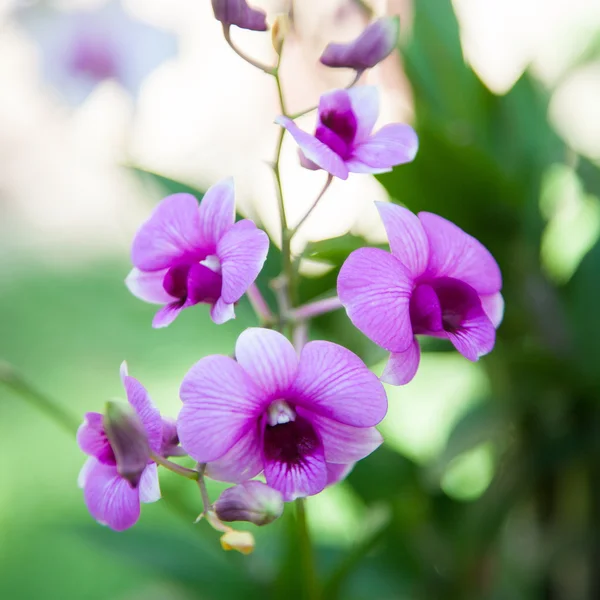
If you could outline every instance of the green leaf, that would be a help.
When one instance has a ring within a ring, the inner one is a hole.
[[[308,243],[303,254],[304,258],[339,266],[343,263],[351,252],[362,247],[371,246],[377,246],[370,243],[362,237],[348,233],[342,236],[321,241]]]
[[[188,193],[193,195],[200,201],[205,193],[193,185],[178,181],[157,173],[138,167],[133,166],[129,169],[139,176],[140,180],[144,183],[150,186],[156,187],[161,191],[162,195],[169,195],[177,193]]]

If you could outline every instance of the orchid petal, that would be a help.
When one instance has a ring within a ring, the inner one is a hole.
[[[224,323],[230,320],[235,318],[235,311],[233,303],[226,303],[223,298],[219,298],[216,302],[211,308],[210,313],[211,318],[214,323],[219,325]]]
[[[130,292],[138,298],[146,302],[156,304],[164,304],[172,302],[176,299],[166,292],[163,285],[164,279],[167,269],[149,272],[141,271],[137,268],[133,268],[125,279],[125,283]]]
[[[357,128],[355,140],[358,143],[365,141],[371,133],[379,115],[379,94],[376,86],[356,86],[347,91],[350,98],[352,109],[357,121]]]
[[[285,128],[292,136],[300,148],[306,158],[332,175],[344,180],[348,178],[348,170],[341,157],[328,147],[313,136],[303,131],[290,119],[282,116],[281,116],[274,121],[278,124]]]
[[[495,328],[498,328],[503,319],[504,313],[504,300],[502,294],[499,292],[495,294],[480,296],[480,299],[484,310],[488,317],[491,321]]]
[[[333,485],[345,479],[355,466],[355,463],[343,464],[336,464],[327,462],[327,486]]]
[[[235,354],[237,362],[243,367],[255,384],[262,388],[266,396],[275,398],[286,393],[295,378],[298,367],[298,358],[295,350],[290,341],[277,331],[261,328],[250,328],[241,333],[236,343]]]
[[[377,344],[390,351],[399,352],[404,351],[412,342],[413,335],[409,310],[413,281],[408,272],[398,259],[383,250],[374,248],[362,248],[352,252],[343,265],[338,276],[337,287],[338,295],[347,312],[350,319],[356,327]]]
[[[115,465],[115,456],[105,432],[102,413],[89,412],[85,414],[84,421],[77,430],[77,442],[81,450],[90,456],[94,457],[100,462],[104,464]]]
[[[131,255],[134,266],[144,271],[154,271],[171,267],[175,261],[196,259],[203,251],[203,240],[201,235],[198,203],[195,197],[189,194],[181,193],[166,197],[154,210],[149,219],[141,226],[136,235],[133,242]]]
[[[177,317],[184,307],[180,300],[168,304],[158,310],[153,319],[152,324],[152,328],[162,328],[171,324]]]
[[[99,522],[117,531],[122,531],[134,525],[138,520],[140,513],[140,502],[138,489],[132,488],[127,480],[118,475],[116,467],[106,465],[96,462],[90,469],[87,475],[84,490],[84,500],[91,515]]]
[[[354,160],[373,168],[384,169],[410,162],[415,158],[418,148],[418,138],[413,128],[405,124],[394,123],[385,126],[355,147],[352,156]]]
[[[203,358],[194,365],[185,376],[180,389],[180,397],[184,404],[178,418],[178,431],[181,444],[188,454],[199,462],[207,463],[220,458],[231,449],[256,421],[263,407],[261,392],[240,365],[230,358],[225,356],[214,355]]]
[[[199,210],[200,234],[204,242],[207,246],[216,248],[219,241],[223,236],[229,227],[233,225],[235,221],[235,210],[234,187],[233,178],[228,178],[211,186],[204,196],[200,204]]]
[[[465,282],[482,295],[494,294],[502,288],[502,280],[500,270],[496,261],[487,249],[477,240],[449,221],[437,215],[421,211],[418,215],[428,237],[430,249],[428,271],[433,277],[451,277]]]
[[[297,399],[298,405],[321,415],[348,425],[359,427],[367,427],[374,426],[382,420],[387,410],[387,399],[385,391],[378,379],[366,366],[359,357],[342,346],[327,341],[312,341],[305,345],[301,353],[297,377],[292,387],[292,396]]]
[[[234,446],[219,459],[208,463],[205,473],[212,479],[234,483],[240,483],[252,478],[259,474],[263,469],[262,455],[259,436],[257,428],[250,430],[242,436]]]
[[[139,487],[139,497],[141,502],[146,503],[152,503],[160,499],[161,495],[157,466],[154,462],[146,466],[141,476]]]
[[[385,383],[397,386],[409,383],[414,377],[418,369],[420,361],[420,347],[416,337],[413,342],[406,351],[399,353],[391,353],[380,380]]]
[[[147,435],[148,445],[153,452],[160,452],[162,441],[162,433],[163,425],[159,410],[154,406],[148,393],[144,387],[138,380],[133,377],[128,375],[127,364],[125,361],[121,364],[120,373],[122,382],[125,389],[128,401],[132,406],[137,414],[142,424]]]
[[[429,244],[427,236],[419,219],[416,215],[407,209],[396,204],[381,202],[376,202],[376,206],[385,227],[392,255],[396,257],[406,268],[410,274],[415,279],[423,274],[427,266],[429,257]]]
[[[221,296],[226,303],[231,304],[238,301],[255,280],[262,268],[267,256],[269,245],[269,239],[265,232],[259,229],[250,220],[243,220],[234,224],[219,241],[217,248],[217,254],[221,263],[222,281]]]

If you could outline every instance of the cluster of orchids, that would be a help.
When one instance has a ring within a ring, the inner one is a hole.
[[[144,301],[161,305],[152,322],[155,328],[169,326],[183,309],[202,303],[210,306],[210,318],[218,325],[234,318],[236,303],[246,294],[262,325],[241,332],[232,356],[214,355],[201,358],[186,374],[179,389],[182,406],[176,422],[160,416],[144,387],[121,365],[121,376],[128,404],[108,403],[105,414],[87,413],[78,433],[78,445],[89,457],[78,477],[88,509],[96,520],[118,531],[131,527],[139,518],[140,504],[160,499],[158,467],[166,468],[199,483],[203,505],[201,516],[222,533],[222,547],[247,552],[254,546],[250,532],[232,529],[227,523],[237,520],[265,526],[281,515],[285,502],[298,501],[303,512],[302,500],[345,478],[355,463],[376,450],[383,440],[376,427],[387,414],[387,397],[383,384],[404,385],[414,377],[420,361],[419,335],[447,338],[462,355],[473,362],[492,350],[503,311],[501,272],[495,260],[482,244],[443,217],[429,213],[415,214],[397,204],[377,203],[392,252],[365,247],[351,253],[339,271],[336,296],[295,308],[293,302],[299,257],[292,256],[290,242],[297,229],[287,225],[278,163],[286,130],[298,145],[301,165],[327,173],[325,186],[302,223],[336,177],[346,179],[349,173],[381,173],[414,159],[419,144],[414,130],[406,124],[389,124],[372,133],[378,114],[378,93],[374,87],[356,85],[362,73],[388,56],[398,44],[398,19],[386,17],[372,22],[356,40],[345,44],[330,43],[319,60],[328,67],[352,69],[357,74],[350,86],[321,95],[315,133],[304,132],[286,110],[278,72],[285,38],[285,20],[278,18],[271,29],[279,63],[271,68],[248,57],[231,41],[231,26],[266,32],[266,15],[240,0],[212,0],[215,17],[222,23],[225,40],[245,60],[274,78],[282,104],[274,172],[279,200],[283,257],[282,274],[273,282],[280,307],[274,315],[255,283],[269,251],[269,237],[250,220],[235,220],[234,181],[221,181],[207,191],[200,203],[189,193],[165,197],[139,229],[132,244],[133,268],[125,282],[131,292]],[[307,325],[314,316],[343,307],[354,327],[391,354],[380,379],[372,373],[356,354],[330,341],[307,341]],[[211,503],[205,486],[204,477],[236,484]],[[169,459],[189,455],[198,465],[191,470]]]

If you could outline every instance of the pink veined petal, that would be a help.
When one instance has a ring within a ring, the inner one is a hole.
[[[86,461],[79,472],[78,477],[77,483],[78,487],[82,489],[84,488],[89,475],[93,468],[99,461],[95,457],[91,456]]]
[[[357,130],[355,140],[358,143],[365,141],[370,135],[379,115],[379,95],[376,86],[361,86],[359,85],[352,88],[347,91],[351,102],[352,108],[357,120]]]
[[[345,161],[347,168],[350,173],[367,174],[378,174],[390,172],[393,170],[392,167],[380,168],[371,167],[365,164],[354,158],[350,158]]]
[[[262,455],[260,443],[260,438],[258,434],[258,428],[253,428],[243,435],[233,447],[218,460],[210,462],[206,468],[206,474],[212,479],[234,483],[240,483],[252,478],[259,474],[263,469]]]
[[[294,464],[272,460],[264,460],[264,473],[267,484],[281,493],[285,502],[289,502],[298,498],[316,494],[323,490],[327,483],[327,470],[322,447],[315,450],[313,454],[303,457],[301,462]]]
[[[287,392],[290,386],[295,379],[298,367],[298,358],[292,343],[277,331],[261,328],[248,328],[238,338],[235,348],[235,356],[237,361],[244,369],[255,384],[262,388],[266,397],[276,399]]]
[[[233,178],[228,178],[211,186],[204,196],[200,204],[199,210],[200,220],[200,230],[202,238],[207,246],[216,248],[218,242],[229,228],[235,223],[235,210],[234,187]]]
[[[401,353],[392,353],[389,358],[381,377],[382,382],[397,386],[409,383],[414,377],[418,369],[420,361],[420,347],[416,337],[410,347],[405,351]]]
[[[152,324],[152,328],[162,328],[171,324],[183,309],[184,306],[179,300],[166,305],[157,311],[153,319]]]
[[[429,245],[427,236],[417,216],[406,208],[391,203],[375,202],[376,206],[385,227],[392,255],[396,257],[407,269],[412,277],[416,278],[423,274],[427,266],[429,257]]]
[[[158,271],[146,272],[133,268],[125,279],[125,283],[130,292],[138,298],[146,302],[156,304],[166,304],[172,302],[176,299],[169,295],[164,289],[163,282],[167,269]]]
[[[449,221],[437,215],[421,211],[418,215],[429,240],[430,251],[428,267],[428,273],[435,277],[451,277],[465,282],[481,295],[495,294],[502,288],[502,280],[499,267],[492,255],[480,242]]]
[[[321,439],[324,449],[325,460],[329,463],[353,463],[366,457],[382,444],[383,439],[376,427],[355,427],[343,424],[326,417],[299,410],[299,413],[309,419]]]
[[[269,245],[269,239],[266,233],[258,228],[249,220],[242,220],[233,225],[220,240],[217,247],[217,254],[221,263],[221,271],[223,280],[221,295],[224,301],[230,304],[238,301],[255,280],[262,268],[267,256]]]
[[[210,313],[211,318],[215,324],[219,325],[224,323],[230,320],[235,318],[235,313],[234,304],[225,302],[223,298],[219,298],[211,308]]]
[[[491,321],[495,328],[498,328],[503,319],[504,313],[504,300],[502,295],[499,291],[498,293],[480,297],[483,309]]]
[[[459,329],[452,332],[447,330],[446,334],[448,338],[459,352],[468,359],[472,361],[476,361],[482,356],[489,353],[494,348],[496,331],[494,326],[482,309],[479,314],[474,315],[470,318],[464,320]]]
[[[348,170],[341,157],[328,147],[313,136],[303,131],[290,119],[282,116],[281,116],[274,121],[278,124],[285,128],[292,136],[302,151],[305,157],[312,162],[329,173],[343,180],[347,179],[348,175]]]
[[[159,410],[153,404],[148,393],[142,384],[136,379],[128,375],[127,364],[125,361],[121,364],[120,373],[122,382],[125,389],[128,401],[132,406],[139,417],[148,437],[148,443],[151,450],[159,453],[162,445],[162,435],[163,425]]]
[[[418,148],[418,138],[413,128],[405,124],[390,124],[385,126],[355,147],[352,159],[370,167],[385,169],[410,162],[415,158]]]
[[[342,346],[327,341],[312,341],[305,345],[301,353],[297,377],[292,387],[291,393],[299,406],[342,423],[359,427],[371,427],[380,422],[387,412],[387,399],[385,391],[379,379],[370,371],[359,357]]]
[[[203,250],[203,241],[200,228],[200,219],[197,200],[190,194],[181,193],[169,196],[162,201],[155,209],[148,220],[141,226],[136,235],[133,242],[131,255],[134,266],[144,271],[154,271],[170,267],[178,260],[194,258]]]
[[[161,494],[157,467],[156,463],[149,463],[142,473],[139,485],[139,497],[141,502],[146,503],[153,503],[161,498]]]
[[[116,465],[115,457],[104,429],[102,413],[88,412],[85,416],[84,421],[77,430],[77,442],[81,450],[85,453],[96,458],[100,462],[105,464]]]
[[[377,344],[390,351],[404,351],[412,342],[413,335],[409,311],[410,298],[413,286],[413,281],[407,269],[392,255],[380,249],[372,248],[361,248],[351,253],[341,268],[337,282],[338,295],[352,323],[363,333]]]
[[[237,362],[226,356],[213,355],[203,358],[194,365],[185,376],[180,389],[180,398],[184,404],[178,418],[178,431],[181,444],[188,454],[199,462],[209,462],[219,459],[230,450],[255,423],[265,404],[260,390]]]
[[[124,530],[132,526],[137,522],[140,512],[140,504],[139,491],[130,487],[128,481],[118,475],[116,467],[105,465],[97,462],[90,469],[85,482],[84,493],[84,499],[89,512],[98,522],[118,531]]]
[[[355,463],[345,464],[341,464],[327,463],[327,486],[333,485],[346,478],[355,466]]]
[[[310,170],[318,170],[321,168],[306,157],[300,148],[298,148],[298,153],[299,161],[302,167],[307,169]]]

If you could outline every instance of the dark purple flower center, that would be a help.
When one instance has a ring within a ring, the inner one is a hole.
[[[347,159],[351,156],[355,137],[357,129],[357,119],[349,106],[346,110],[330,110],[325,112],[320,115],[320,123],[316,130],[315,137],[339,155],[342,159]]]
[[[103,36],[90,34],[88,32],[77,37],[70,48],[69,67],[73,74],[89,77],[95,81],[101,81],[105,79],[114,78],[118,77],[118,64],[114,49],[110,46],[110,41]]]
[[[474,312],[480,313],[481,309],[481,302],[477,293],[471,286],[457,279],[442,277],[418,284],[413,291],[410,302],[410,315],[414,334],[434,335],[443,332],[453,333],[459,330],[464,322],[468,320]]]
[[[276,401],[268,409],[263,439],[263,450],[265,459],[271,461],[282,462],[290,466],[297,465],[303,463],[306,456],[313,454],[319,447],[321,442],[310,422],[296,414],[294,406],[288,402]]]
[[[163,279],[163,287],[167,293],[177,299],[181,305],[192,305],[203,302],[213,304],[218,300],[221,294],[222,280],[221,273],[199,263],[180,264],[170,268]],[[216,263],[213,268],[219,269]]]

